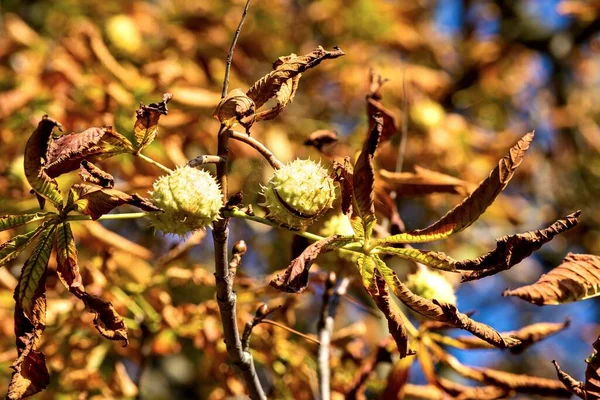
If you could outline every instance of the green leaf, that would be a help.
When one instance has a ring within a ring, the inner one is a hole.
[[[455,271],[455,264],[458,262],[442,252],[429,251],[410,248],[377,247],[377,254],[385,254],[397,256],[409,260],[426,265],[433,268],[446,271],[453,272]]]
[[[13,237],[12,239],[0,245],[0,267],[5,265],[17,257],[39,236],[39,234],[53,222],[47,220],[47,222],[39,226],[35,229],[24,234]]]
[[[40,290],[41,280],[45,281],[45,277],[48,261],[51,253],[56,225],[54,224],[44,228],[40,235],[40,238],[34,250],[29,258],[25,263],[22,269],[18,285],[15,291],[16,302],[20,303],[26,316],[31,319],[34,312],[35,301],[37,297],[37,291]]]
[[[507,185],[513,176],[516,169],[521,163],[526,152],[534,136],[532,131],[521,138],[499,162],[497,166],[486,179],[481,182],[475,191],[440,219],[428,227],[392,236],[376,241],[377,245],[397,243],[414,243],[429,242],[442,239],[465,229],[477,220]]]
[[[358,259],[357,264],[362,280],[363,285],[367,291],[376,291],[375,274],[375,260],[371,256],[361,255]]]
[[[57,215],[54,213],[32,213],[34,214],[14,215],[8,215],[0,216],[0,232],[9,229],[37,221],[45,218],[50,215]]]
[[[363,222],[361,218],[354,215],[352,215],[349,219],[357,241],[359,241],[364,242],[365,238],[365,234]]]
[[[152,142],[155,138],[158,132],[158,123],[161,115],[167,115],[168,111],[167,104],[173,97],[171,93],[165,93],[163,96],[163,100],[159,103],[152,103],[147,106],[141,104],[140,108],[136,111],[136,121],[134,127],[134,132],[137,143],[136,153],[138,153]]]
[[[29,183],[37,194],[43,198],[51,201],[56,208],[62,209],[63,199],[58,188],[57,182],[47,174],[44,168],[48,146],[52,132],[55,127],[60,127],[60,124],[47,116],[44,116],[33,133],[28,140],[25,150],[24,159],[24,167],[25,175]]]

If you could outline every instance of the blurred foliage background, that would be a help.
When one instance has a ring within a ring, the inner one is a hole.
[[[299,158],[328,158],[302,143],[319,128],[336,131],[343,141],[332,154],[354,154],[367,130],[365,103],[371,67],[390,80],[383,88],[383,102],[408,129],[402,171],[412,171],[418,166],[448,174],[474,184],[482,180],[508,148],[525,132],[536,129],[533,147],[503,196],[468,230],[435,247],[458,259],[475,257],[493,247],[495,237],[537,228],[581,208],[583,222],[508,272],[457,287],[458,305],[462,310],[477,310],[477,318],[503,331],[534,322],[572,320],[571,328],[517,356],[495,350],[454,352],[465,363],[554,378],[552,358],[581,380],[586,358],[598,333],[598,301],[542,308],[500,296],[503,289],[533,282],[540,274],[558,264],[567,252],[600,254],[600,100],[600,2],[568,0],[493,1],[489,0],[321,0],[254,0],[234,56],[230,87],[245,89],[269,70],[278,56],[308,53],[317,46],[340,46],[347,55],[305,73],[293,103],[276,119],[252,127],[252,136],[264,142],[283,162]],[[157,102],[165,92],[174,93],[168,116],[162,118],[159,137],[144,153],[173,168],[200,154],[215,154],[218,123],[211,116],[220,96],[226,54],[244,3],[240,0],[208,1],[172,0],[136,1],[2,0],[0,8],[0,214],[33,211],[38,205],[23,175],[22,157],[26,140],[44,113],[61,122],[67,132],[110,125],[131,138],[135,111],[140,102]],[[61,287],[55,274],[49,277],[49,322],[42,342],[53,378],[49,389],[36,397],[50,399],[119,398],[169,399],[174,398],[220,399],[243,394],[243,387],[227,360],[214,293],[212,240],[202,232],[184,239],[155,233],[144,220],[95,222],[74,224],[87,291],[109,298],[127,320],[132,343],[125,349],[98,336],[91,323],[91,316]],[[244,239],[250,248],[236,279],[240,321],[247,322],[260,302],[284,306],[272,318],[299,331],[314,335],[323,288],[321,269],[352,274],[353,265],[334,255],[320,261],[309,293],[288,296],[268,287],[268,275],[285,267],[295,251],[292,234],[234,220],[231,239]],[[316,381],[316,344],[271,324],[256,327],[251,344],[262,381],[273,398],[313,398]],[[333,387],[343,387],[388,331],[384,320],[374,314],[360,284],[353,284],[339,312],[334,336]],[[251,148],[234,141],[231,145],[230,191],[244,190],[246,203],[258,204],[260,187],[273,171]],[[14,350],[12,291],[25,255],[0,272],[0,385],[6,389]],[[426,226],[461,200],[459,195],[404,196],[400,189],[397,201],[407,229]],[[160,170],[124,154],[101,163],[114,176],[119,190],[146,194]],[[396,171],[400,137],[395,137],[378,151],[378,166]],[[367,396],[375,398],[385,385],[388,369],[380,368],[369,382]],[[426,382],[416,363],[409,381],[422,385]],[[62,188],[79,179],[75,172],[59,178]],[[403,276],[415,267],[398,261],[394,266]],[[0,233],[1,243],[18,231]]]

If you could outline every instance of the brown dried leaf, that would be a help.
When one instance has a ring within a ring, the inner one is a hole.
[[[484,386],[476,387],[463,385],[440,377],[436,378],[436,384],[455,399],[466,400],[493,400],[511,398],[514,392],[505,388],[494,386]]]
[[[80,169],[79,174],[83,181],[89,182],[95,184],[104,188],[114,188],[114,178],[109,174],[102,170],[92,163],[86,160],[82,160],[80,165]]]
[[[383,106],[381,102],[382,97],[381,88],[387,79],[382,77],[378,72],[371,68],[370,71],[370,82],[369,91],[366,97],[367,105],[367,117],[371,118],[376,115],[380,115],[383,121],[383,126],[381,138],[381,142],[384,143],[397,133],[399,124],[396,118],[390,110]]]
[[[600,257],[594,255],[569,253],[560,265],[552,270],[547,274],[542,275],[538,281],[533,284],[525,286],[512,290],[507,290],[503,292],[503,296],[516,296],[524,300],[537,305],[553,305],[582,300],[599,295],[600,293]]]
[[[344,55],[344,52],[336,46],[333,51],[327,51],[320,46],[315,50],[307,55],[293,57],[291,56],[280,58],[275,64],[275,69],[257,81],[246,93],[255,103],[256,109],[260,109],[265,103],[276,95],[284,84],[289,80],[309,69],[315,67],[320,64],[323,60],[336,58]]]
[[[256,120],[269,120],[274,118],[282,112],[283,110],[293,99],[297,90],[301,74],[299,74],[284,82],[276,93],[275,97],[277,104],[270,109],[259,112],[256,115]],[[290,61],[292,59],[282,58],[280,65],[284,62]],[[277,68],[278,64],[274,67]],[[296,57],[298,56],[294,55],[292,56]]]
[[[379,143],[383,125],[382,118],[376,115],[372,120],[371,128],[367,138],[364,143],[362,150],[356,162],[353,175],[354,203],[356,206],[353,212],[361,218],[364,228],[366,239],[370,238],[373,227],[376,221],[374,202],[374,176],[373,157]]]
[[[45,114],[28,140],[25,148],[24,157],[24,169],[25,175],[29,183],[37,195],[52,202],[55,207],[62,209],[63,204],[63,199],[56,181],[45,170],[45,166],[49,161],[47,158],[47,152],[52,132],[55,127],[61,129],[61,125],[46,115]],[[40,205],[43,206],[43,201],[40,201]]]
[[[455,264],[456,269],[463,270],[473,270],[475,271],[464,274],[462,280],[464,282],[483,278],[511,268],[529,256],[551,240],[557,235],[577,225],[579,221],[580,210],[557,221],[547,228],[514,235],[508,235],[498,239],[496,249],[476,259],[462,261]]]
[[[136,112],[136,121],[134,127],[134,132],[137,143],[136,153],[138,153],[152,142],[155,138],[158,132],[158,123],[161,115],[168,115],[167,103],[172,99],[173,95],[170,93],[165,93],[163,96],[163,100],[159,103],[152,103],[147,106],[140,104],[140,108]]]
[[[365,288],[369,294],[373,299],[388,321],[388,329],[395,341],[401,358],[405,358],[406,356],[416,354],[413,350],[409,349],[408,335],[403,321],[396,304],[391,297],[383,277],[377,272],[374,277],[374,284]],[[375,262],[379,264],[383,262],[379,258],[375,256]]]
[[[53,244],[55,225],[51,225],[43,231],[34,251],[23,266],[19,281],[14,293],[15,305],[15,332],[18,357],[11,367],[13,371],[7,394],[7,399],[14,400],[25,398],[43,390],[49,385],[49,374],[46,366],[44,354],[37,350],[41,336],[46,326],[46,279],[48,262]]]
[[[334,179],[340,185],[342,197],[342,212],[346,215],[350,214],[353,201],[354,192],[353,183],[353,172],[349,157],[345,157],[343,163],[333,161]]]
[[[506,186],[514,174],[515,170],[521,163],[525,154],[534,136],[533,131],[521,138],[499,162],[497,166],[486,179],[481,182],[472,194],[451,210],[439,220],[426,228],[388,237],[380,240],[379,243],[414,243],[435,241],[449,236],[465,229],[471,225],[489,206]]]
[[[570,322],[568,319],[564,322],[560,323],[537,323],[526,326],[516,331],[502,332],[500,335],[514,337],[522,342],[518,345],[510,348],[510,352],[517,354],[522,352],[532,345],[553,335],[569,327]],[[462,336],[455,339],[466,347],[463,348],[474,349],[494,348],[488,343],[483,341],[476,337]]]
[[[95,314],[94,324],[102,336],[111,340],[123,340],[126,346],[128,342],[127,329],[122,317],[116,311],[111,303],[103,300],[86,292],[82,280],[79,270],[76,247],[71,228],[69,222],[63,222],[57,226],[56,235],[55,246],[57,257],[57,274],[63,283],[73,295],[83,301],[89,311]]]
[[[430,301],[415,294],[403,283],[399,280],[395,272],[388,268],[384,269],[380,267],[380,271],[386,280],[388,285],[396,296],[409,308],[418,313],[434,320],[445,323],[454,327],[465,330],[496,347],[501,348],[508,348],[519,345],[520,340],[510,337],[504,337],[493,328],[485,324],[473,320],[465,314],[461,313],[452,304],[438,302],[437,300]]]
[[[366,384],[369,377],[375,370],[378,364],[382,362],[391,362],[391,356],[387,349],[387,341],[381,342],[373,354],[363,362],[355,373],[350,382],[345,390],[345,394],[344,398],[347,400],[352,400],[365,399],[364,392],[366,388]]]
[[[47,154],[48,162],[44,168],[50,177],[55,177],[79,168],[81,161],[86,160],[93,162],[97,162],[115,155],[133,151],[133,146],[129,140],[112,129],[112,127],[107,127],[103,128],[90,128],[82,132],[64,135],[52,141],[49,146]]]
[[[333,155],[329,148],[338,143],[339,139],[337,133],[333,131],[329,130],[317,130],[310,134],[306,140],[303,145],[315,147],[319,152],[329,156]]]
[[[579,397],[585,400],[586,396],[584,389],[584,383],[575,379],[568,374],[561,370],[557,362],[554,359],[552,362],[556,370],[558,379],[565,387],[570,392]]]
[[[586,360],[587,366],[585,375],[586,379],[584,387],[585,395],[586,400],[595,400],[600,399],[600,354],[599,356],[600,348],[600,337],[593,343],[593,354],[589,356]]]
[[[379,170],[381,180],[385,183],[388,190],[394,190],[398,196],[409,197],[421,196],[436,193],[446,193],[457,194],[467,196],[472,192],[473,185],[457,178],[421,167],[415,165],[415,172],[393,172],[385,170]]]
[[[218,104],[212,116],[228,128],[230,128],[239,123],[248,131],[254,122],[256,117],[255,112],[256,108],[253,100],[244,93],[242,89],[237,88],[229,92]]]
[[[136,194],[131,195],[114,189],[109,189],[83,184],[77,184],[72,186],[68,204],[84,214],[91,216],[93,220],[95,220],[119,206],[126,204],[135,206],[145,211],[161,211],[158,207],[154,206],[150,201]]]
[[[291,262],[284,272],[277,275],[270,283],[270,285],[284,292],[293,293],[302,293],[308,286],[309,271],[312,264],[319,255],[343,246],[354,239],[341,236],[331,236],[316,242],[307,247],[302,253]]]

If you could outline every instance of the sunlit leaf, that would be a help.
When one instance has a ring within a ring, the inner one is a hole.
[[[455,267],[460,270],[471,270],[474,272],[468,272],[463,275],[463,281],[469,281],[478,279],[495,274],[508,269],[517,264],[550,241],[557,235],[577,225],[579,221],[580,210],[557,221],[547,228],[514,235],[505,236],[497,240],[497,245],[496,249],[476,259],[456,262]]]
[[[440,219],[428,227],[392,236],[379,240],[376,244],[393,243],[412,243],[429,242],[441,239],[463,230],[470,226],[489,206],[507,185],[513,176],[515,171],[520,164],[534,136],[533,131],[521,138],[499,162],[497,166],[483,182],[465,199]]]
[[[299,74],[282,83],[281,87],[275,94],[276,105],[270,109],[259,112],[256,115],[256,120],[269,120],[274,118],[292,101],[297,90],[301,74]],[[298,57],[294,54],[286,57],[281,57],[274,65],[274,69],[276,69],[285,62],[290,62],[293,58]]]
[[[445,254],[440,252],[422,250],[411,248],[377,247],[378,254],[387,254],[396,256],[426,265],[433,268],[446,271],[455,271],[455,265],[458,262]]]
[[[45,169],[49,176],[54,177],[78,169],[82,160],[87,160],[93,162],[97,162],[119,154],[133,152],[133,146],[127,138],[115,131],[110,127],[99,128],[93,127],[78,133],[74,133],[63,135],[51,142],[47,152],[48,160]]]
[[[165,93],[163,96],[163,100],[159,103],[152,103],[147,106],[141,104],[140,107],[136,112],[136,121],[134,127],[134,132],[137,143],[136,152],[140,152],[144,148],[150,144],[155,138],[158,132],[158,123],[161,115],[167,115],[168,111],[167,104],[173,97],[171,93]]]
[[[229,129],[238,123],[246,128],[247,132],[254,122],[256,117],[255,112],[255,105],[252,99],[245,94],[242,89],[236,88],[228,93],[218,104],[212,116]]]
[[[584,389],[584,382],[578,381],[562,370],[557,362],[553,360],[552,362],[555,367],[557,374],[558,378],[568,391],[577,396],[583,399],[587,398]]]
[[[63,199],[58,188],[58,183],[47,174],[44,168],[48,161],[46,156],[52,131],[56,127],[60,128],[60,124],[47,116],[44,116],[33,133],[28,140],[25,148],[24,163],[24,167],[25,175],[29,183],[37,195],[52,202],[55,207],[62,208]]]
[[[552,270],[548,273],[543,275],[533,284],[525,286],[512,290],[507,290],[502,294],[505,296],[516,296],[524,300],[537,305],[553,305],[582,300],[600,295],[600,257],[594,255],[569,253],[560,265]]]
[[[69,198],[69,206],[91,217],[95,220],[119,206],[126,204],[135,206],[145,211],[162,211],[155,206],[147,199],[141,197],[136,194],[130,195],[121,191],[83,184],[76,184],[71,188],[71,192]]]
[[[415,172],[393,172],[382,169],[378,171],[381,179],[388,189],[396,192],[397,196],[408,197],[421,196],[436,193],[444,193],[459,194],[465,196],[470,194],[474,185],[451,176],[424,168],[419,166],[415,166]]]
[[[57,274],[63,283],[75,296],[83,301],[89,311],[95,314],[94,324],[99,332],[105,337],[111,340],[123,340],[126,345],[128,341],[127,328],[122,317],[117,313],[111,303],[103,300],[86,292],[80,275],[77,257],[77,251],[71,228],[69,222],[65,222],[57,225],[55,246],[57,257]]]
[[[55,213],[33,213],[35,214],[12,215],[8,215],[0,216],[0,232],[9,229],[13,228],[42,219],[49,215],[53,214]]]

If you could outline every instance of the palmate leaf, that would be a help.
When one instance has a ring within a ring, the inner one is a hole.
[[[353,215],[359,216],[363,225],[365,240],[369,240],[372,234],[373,228],[376,222],[374,200],[374,176],[373,157],[378,145],[383,127],[383,121],[381,117],[375,116],[372,121],[372,125],[368,136],[363,145],[362,150],[355,164],[353,176],[353,184],[354,198]]]
[[[325,238],[314,243],[309,246],[297,257],[292,261],[283,273],[277,275],[270,283],[270,285],[284,292],[291,293],[301,293],[307,288],[310,268],[315,259],[320,255],[341,247],[354,241],[354,237],[336,235]]]
[[[48,221],[33,230],[24,234],[13,237],[12,239],[0,245],[0,268],[19,256],[40,234],[43,230],[55,222]]]
[[[115,189],[101,188],[102,187],[83,184],[75,184],[71,189],[68,202],[68,207],[79,211],[95,220],[119,206],[126,204],[135,206],[145,211],[161,211],[159,207],[154,206],[149,200],[139,196],[136,194],[130,195]]]
[[[52,248],[56,226],[54,224],[45,228],[42,232],[36,247],[31,255],[24,265],[14,295],[16,303],[15,308],[15,329],[18,357],[11,367],[14,371],[11,378],[7,395],[7,399],[16,400],[30,396],[43,390],[49,383],[49,377],[44,354],[37,349],[41,336],[46,324],[46,306],[45,287],[48,262]]]
[[[533,284],[525,286],[512,290],[507,290],[502,294],[505,296],[516,296],[524,300],[537,305],[553,305],[582,300],[600,295],[600,257],[594,255],[569,253],[560,265],[541,277]]]
[[[29,183],[38,196],[51,202],[56,208],[61,209],[63,204],[63,199],[58,188],[57,182],[44,171],[44,166],[47,162],[46,154],[52,132],[55,127],[60,127],[59,123],[45,115],[40,122],[28,140],[25,148],[24,157],[24,167],[25,175]],[[43,205],[43,201],[40,201],[40,205]]]
[[[152,103],[147,106],[141,104],[140,107],[136,112],[136,121],[134,127],[134,132],[137,143],[136,153],[138,153],[152,142],[155,138],[158,132],[158,123],[161,115],[168,115],[167,103],[172,99],[173,95],[170,93],[165,93],[163,96],[163,100],[159,103]]]
[[[71,228],[69,222],[63,222],[57,226],[55,246],[57,257],[57,273],[60,279],[73,295],[83,301],[89,311],[95,314],[94,324],[102,336],[111,340],[123,340],[126,346],[128,341],[127,328],[122,318],[116,311],[111,303],[103,300],[86,292],[82,280],[79,270],[76,247]]]
[[[491,327],[487,325],[473,320],[466,315],[458,311],[454,305],[426,299],[419,296],[414,293],[405,285],[401,282],[393,270],[390,269],[386,264],[382,262],[377,264],[378,271],[383,277],[387,284],[394,294],[397,297],[408,307],[417,313],[434,320],[445,323],[453,327],[465,330],[496,347],[503,348],[509,348],[518,345],[520,340],[510,337],[504,337]]]
[[[78,169],[83,160],[94,162],[100,161],[118,154],[134,152],[133,146],[127,138],[115,131],[110,127],[104,127],[102,128],[94,127],[85,130],[79,133],[74,133],[63,135],[51,142],[48,149],[47,156],[48,161],[45,166],[45,170],[50,177],[56,177],[62,174]]]
[[[381,239],[375,243],[379,245],[397,243],[414,243],[429,242],[442,239],[467,228],[483,213],[507,185],[513,176],[516,169],[521,163],[526,152],[534,136],[532,131],[521,138],[499,162],[497,167],[479,185],[470,195],[435,223],[426,228],[400,234]]]

